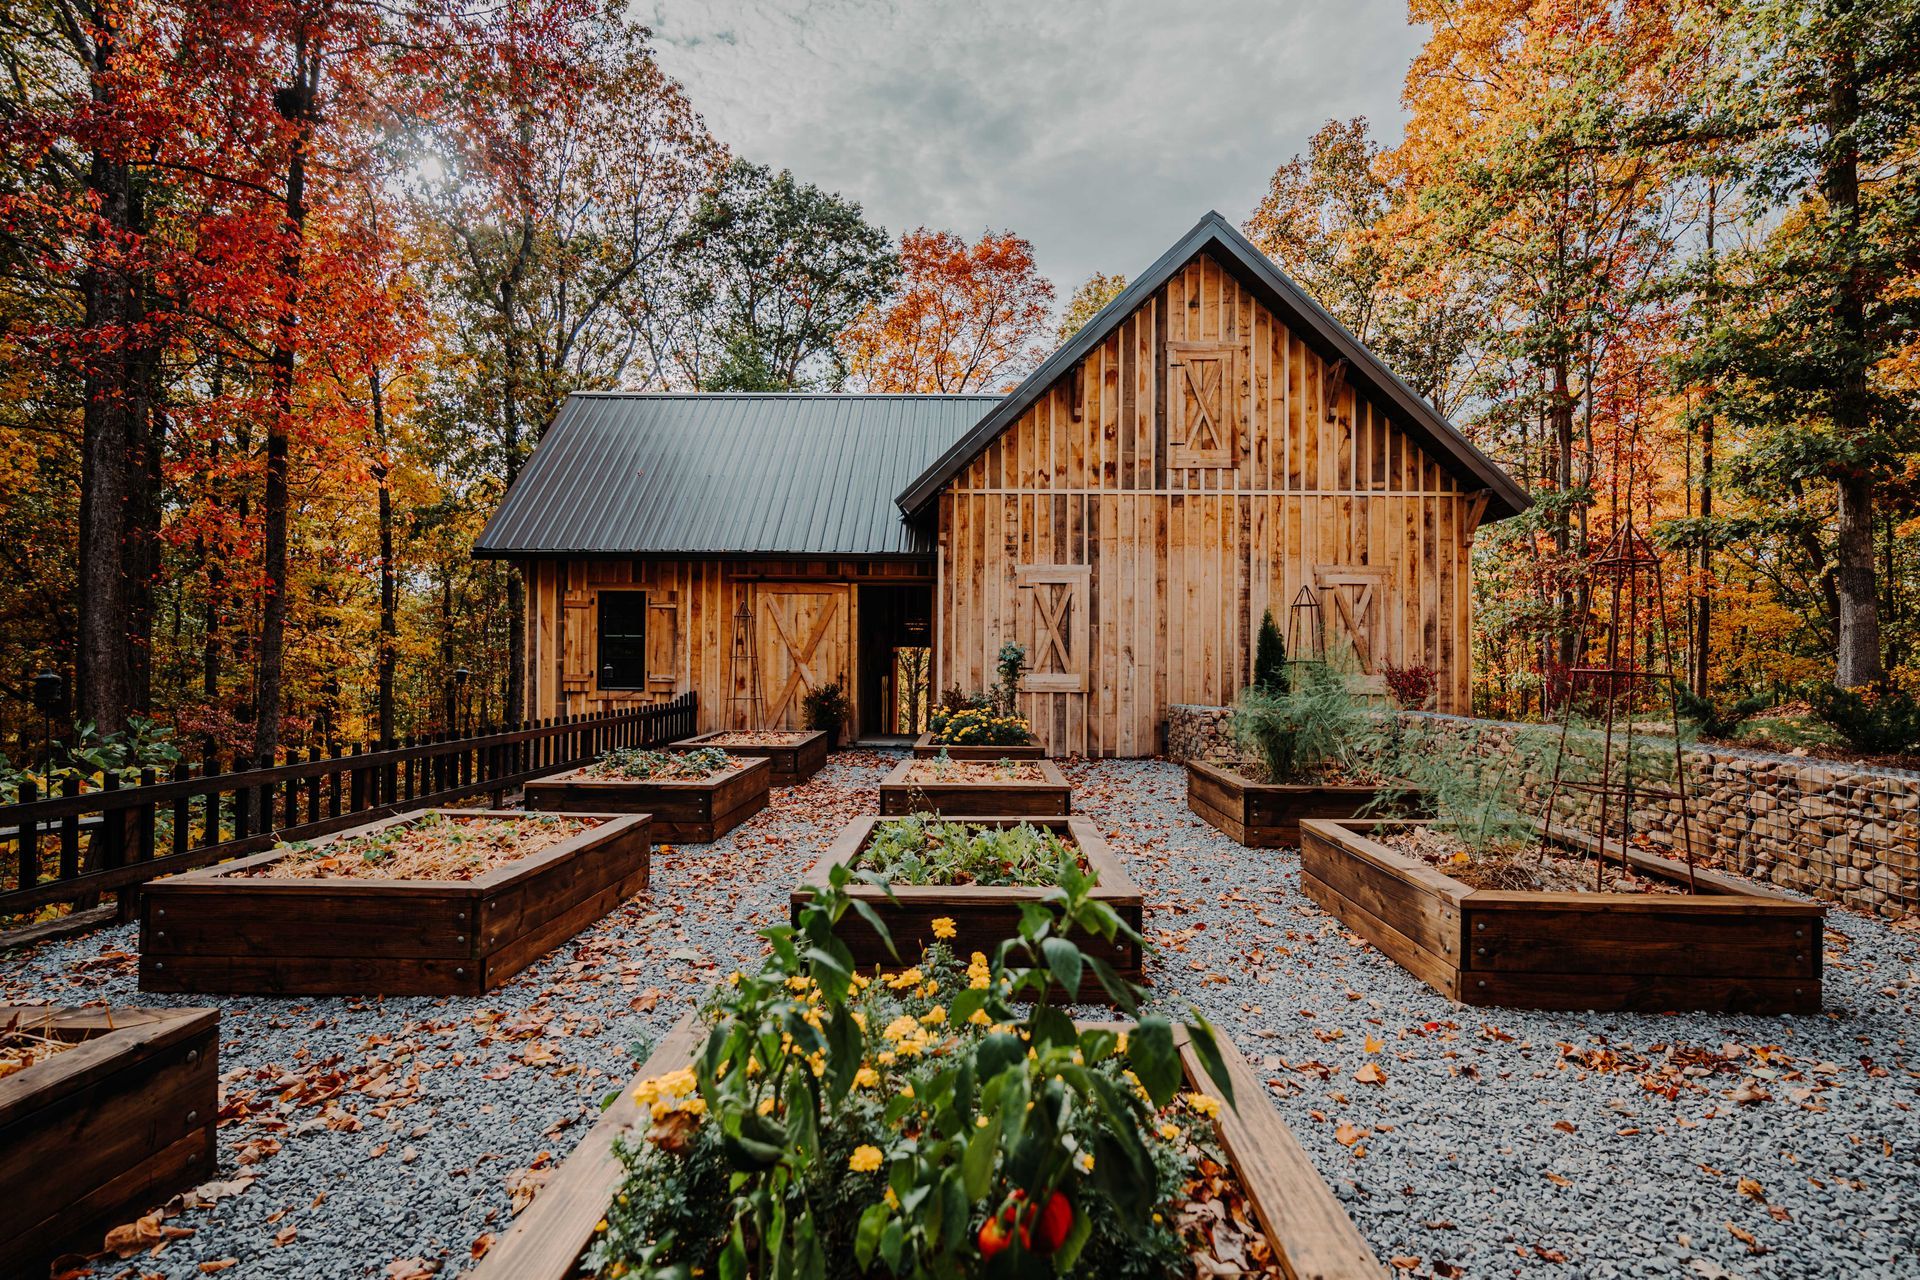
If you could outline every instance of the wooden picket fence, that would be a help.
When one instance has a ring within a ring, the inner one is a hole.
[[[534,778],[587,764],[612,748],[660,745],[697,732],[697,696],[691,692],[668,702],[586,716],[534,721],[512,729],[485,728],[468,736],[409,741],[390,748],[297,752],[274,766],[208,774],[180,765],[165,779],[146,769],[137,785],[125,787],[109,776],[100,788],[86,789],[70,780],[58,795],[38,796],[31,781],[23,784],[20,802],[0,807],[0,851],[13,887],[0,892],[0,917],[19,915],[53,903],[94,904],[105,893],[118,893],[124,916],[139,895],[129,891],[151,878],[259,851],[280,841],[309,839],[391,815],[486,795],[499,808],[507,792]]]

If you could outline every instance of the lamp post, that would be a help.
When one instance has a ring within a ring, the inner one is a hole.
[[[51,794],[51,757],[52,723],[55,714],[64,714],[66,698],[65,680],[58,672],[42,671],[33,677],[33,704],[43,713],[43,783],[47,794]]]

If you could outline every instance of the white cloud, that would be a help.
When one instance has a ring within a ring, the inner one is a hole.
[[[1405,23],[1404,0],[1181,0],[642,0],[635,10],[655,31],[661,64],[684,84],[713,131],[740,154],[854,198],[891,231],[922,224],[972,235],[989,226],[1025,234],[1063,295],[1094,269],[1137,273],[1210,207],[1240,222],[1258,200],[1271,173],[1327,118],[1365,114],[1389,137],[1400,131],[1400,83],[1420,36]]]

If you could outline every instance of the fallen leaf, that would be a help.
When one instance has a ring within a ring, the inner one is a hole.
[[[1376,1062],[1367,1062],[1355,1074],[1354,1079],[1359,1082],[1383,1086],[1387,1078]]]

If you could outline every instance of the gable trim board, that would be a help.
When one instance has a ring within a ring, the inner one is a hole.
[[[1195,257],[1207,253],[1322,356],[1380,396],[1430,454],[1469,484],[1489,493],[1484,518],[1491,522],[1515,515],[1532,505],[1529,496],[1495,463],[1390,370],[1217,212],[1209,212],[1191,231],[1091,319],[1086,325],[896,497],[897,506],[910,517],[922,515],[954,477],[1111,334],[1112,330],[1156,296]]]

